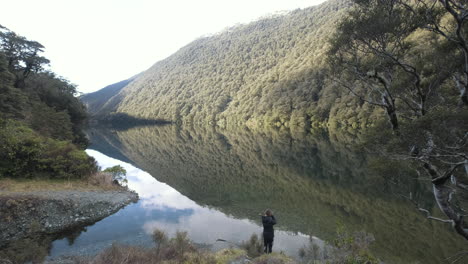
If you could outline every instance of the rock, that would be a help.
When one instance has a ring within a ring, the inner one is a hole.
[[[74,227],[87,224],[91,224],[116,212],[131,202],[136,202],[139,196],[133,192],[108,191],[92,192],[67,191],[43,192],[11,193],[0,195],[0,247],[9,242],[15,240],[28,236],[28,229],[34,221],[39,223],[39,233],[58,233]],[[32,207],[30,203],[21,203],[20,200],[31,200],[35,202]],[[30,217],[33,210],[34,212],[34,217]],[[74,199],[72,201],[68,200],[70,196]]]

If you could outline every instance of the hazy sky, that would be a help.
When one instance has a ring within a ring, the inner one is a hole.
[[[158,61],[167,57],[188,43],[201,36],[218,32],[237,23],[246,23],[265,15],[284,10],[291,10],[315,5],[325,0],[163,0],[32,0],[10,1],[2,0],[0,12],[0,24],[25,37],[39,42],[46,47],[45,56],[51,60],[51,67],[53,71],[78,85],[78,90],[85,93],[95,91],[105,86],[130,77],[145,70]]]

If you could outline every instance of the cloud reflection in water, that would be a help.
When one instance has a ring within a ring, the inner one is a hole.
[[[231,245],[228,243],[216,242],[217,239],[223,239],[235,244],[248,239],[254,233],[261,234],[260,218],[258,223],[245,219],[237,219],[212,208],[202,207],[165,183],[159,182],[149,174],[127,163],[111,158],[93,150],[87,150],[87,153],[95,158],[102,169],[116,165],[120,165],[126,169],[129,188],[136,191],[139,195],[140,199],[137,204],[130,205],[115,214],[96,223],[81,234],[71,245],[64,239],[55,241],[50,256],[69,255],[97,252],[115,242],[126,244],[136,244],[149,246],[152,244],[150,234],[157,228],[164,230],[169,236],[173,236],[176,231],[187,231],[189,236],[195,243],[211,246],[216,250]],[[299,248],[308,243],[308,236],[282,231],[276,231],[274,251],[283,251],[291,255],[296,255]]]

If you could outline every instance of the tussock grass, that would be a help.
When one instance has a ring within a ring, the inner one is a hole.
[[[87,184],[89,185],[98,186],[102,188],[114,188],[118,186],[112,182],[114,182],[113,176],[111,173],[105,172],[97,172],[93,174],[87,179]]]
[[[257,264],[291,264],[298,263],[289,257],[283,254],[274,252],[266,255],[262,255],[256,258],[252,261],[252,263]]]
[[[125,264],[126,263],[143,263],[141,264],[150,263],[158,263],[157,258],[156,251],[141,247],[114,244],[93,258],[77,258],[75,263],[80,264],[91,263],[96,264],[119,263]]]
[[[168,238],[164,231],[159,230],[155,230],[152,237],[156,247],[148,248],[115,244],[106,249],[96,256],[91,258],[80,257],[74,260],[75,263],[82,264],[92,263],[93,264],[112,264],[116,263],[123,264],[137,263],[142,264],[165,263],[169,264],[178,263],[211,264],[238,263],[245,263],[246,260],[250,263],[273,263],[278,264],[295,263],[293,260],[282,254],[274,254],[264,255],[255,259],[249,259],[246,250],[229,248],[221,250],[215,253],[209,251],[196,248],[188,237],[186,232],[177,232],[173,238]]]
[[[263,254],[263,242],[261,238],[261,235],[259,236],[255,233],[251,235],[250,239],[241,243],[240,247],[246,251],[247,255],[254,258],[259,256]]]

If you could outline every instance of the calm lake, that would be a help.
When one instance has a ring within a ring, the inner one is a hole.
[[[466,244],[447,224],[430,221],[417,211],[410,202],[400,196],[411,193],[426,208],[437,214],[438,210],[430,192],[430,185],[389,164],[383,164],[370,156],[355,150],[351,145],[358,137],[350,135],[346,136],[328,135],[321,133],[289,133],[276,131],[266,134],[253,133],[247,130],[229,131],[219,131],[213,128],[183,128],[174,125],[131,128],[126,130],[93,129],[88,132],[92,143],[88,151],[103,168],[120,164],[126,168],[130,188],[139,193],[141,201],[126,207],[115,214],[77,232],[67,238],[55,240],[52,244],[48,257],[56,257],[64,255],[93,254],[115,242],[148,246],[152,245],[150,235],[154,229],[159,228],[172,235],[178,230],[188,232],[190,238],[199,246],[216,250],[224,247],[235,246],[255,233],[260,234],[262,229],[259,214],[267,208],[272,209],[278,221],[273,249],[297,257],[300,248],[308,245],[311,237],[318,245],[335,238],[337,226],[342,225],[349,231],[365,231],[374,235],[375,241],[371,247],[372,252],[386,263],[439,263],[463,249]],[[219,238],[228,242],[216,242]]]

